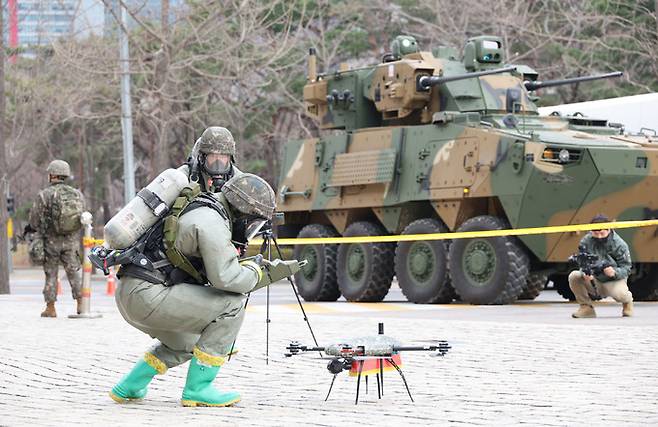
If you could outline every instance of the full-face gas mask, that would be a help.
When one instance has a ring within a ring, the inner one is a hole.
[[[205,188],[211,192],[219,192],[226,181],[232,177],[232,160],[230,155],[217,153],[201,153],[199,156],[199,162],[204,180]]]
[[[201,136],[195,143],[190,156],[190,179],[193,181],[200,181],[201,187],[203,191],[214,192],[219,192],[226,181],[232,177],[234,172],[232,166],[235,154],[235,142],[232,135],[226,128],[214,126],[206,129]]]

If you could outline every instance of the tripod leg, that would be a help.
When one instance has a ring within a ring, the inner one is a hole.
[[[411,394],[405,377],[402,371],[392,358],[388,359],[388,360],[394,367],[397,370],[401,377],[403,381],[409,396],[412,402],[414,402],[414,400]]]
[[[359,367],[357,381],[357,385],[356,396],[355,405],[359,404],[358,403],[359,393],[362,370],[364,362],[365,361],[361,360],[359,362]]]
[[[332,390],[333,385],[335,380],[337,376],[337,374],[334,374],[331,382],[330,387],[328,391],[327,395],[325,399],[325,401],[327,401],[329,397]]]
[[[268,285],[266,288],[266,365],[270,364],[269,363],[269,328],[271,320],[270,317],[270,288]],[[272,237],[268,236],[265,241],[267,244],[267,252],[268,260],[270,261],[272,260],[271,245],[271,238]]]
[[[235,345],[237,338],[232,342],[231,348],[228,355],[228,361],[230,361]],[[250,292],[247,296],[244,307],[245,312],[248,305],[250,296]]]
[[[376,376],[377,380],[378,398],[379,399],[381,399],[382,395],[381,396],[380,381],[379,373],[377,373]]]
[[[380,370],[379,374],[381,379],[381,394],[383,397],[384,391],[384,378],[383,371],[384,359],[379,359],[379,366]]]
[[[313,340],[316,346],[319,347],[319,345],[308,318],[294,283],[292,278],[288,276],[288,280],[292,288],[297,300],[298,304],[303,315],[304,320],[307,324]],[[272,236],[271,238],[277,252],[279,258],[283,259],[283,256],[276,239]],[[321,358],[322,356],[322,352],[319,352]]]

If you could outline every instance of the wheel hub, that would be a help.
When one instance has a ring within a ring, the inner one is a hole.
[[[432,275],[435,267],[434,264],[434,257],[431,249],[424,241],[419,243],[416,243],[411,246],[408,257],[409,266],[409,270],[414,279],[418,282],[426,282]]]
[[[303,277],[308,281],[312,281],[317,274],[318,266],[318,254],[316,250],[313,246],[305,246],[301,252],[301,259],[307,260],[307,264],[301,270]]]
[[[479,240],[470,242],[465,249],[463,265],[465,271],[469,278],[473,281],[475,285],[482,286],[492,278],[496,268],[496,256],[494,248],[486,241]]]
[[[363,250],[360,245],[351,245],[349,249],[347,265],[348,273],[352,279],[358,281],[363,274],[365,267],[365,255]]]

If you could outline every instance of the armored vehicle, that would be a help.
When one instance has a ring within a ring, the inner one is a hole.
[[[625,135],[621,126],[582,116],[538,116],[535,90],[545,87],[622,75],[618,73],[542,82],[530,66],[506,64],[500,37],[484,36],[468,39],[461,61],[453,48],[438,48],[432,52],[421,51],[413,37],[398,36],[380,64],[318,75],[314,51],[310,50],[308,80],[303,92],[307,114],[317,120],[321,129],[329,131],[321,137],[287,142],[278,189],[278,209],[285,214],[285,222],[278,230],[281,237],[365,236],[487,230],[587,223],[599,212],[621,221],[655,218],[658,211],[658,146],[650,137]],[[296,276],[300,294],[308,301],[338,299],[341,294],[349,301],[380,301],[387,293],[395,275],[407,300],[419,303],[447,303],[455,298],[474,304],[508,304],[520,298],[531,299],[541,292],[549,275],[564,296],[570,293],[566,279],[569,255],[576,252],[582,232],[522,236],[388,243],[295,246],[295,258],[308,260],[307,266]],[[629,243],[635,265],[629,284],[636,300],[656,298],[658,281],[658,241],[656,227],[619,230],[620,235]]]

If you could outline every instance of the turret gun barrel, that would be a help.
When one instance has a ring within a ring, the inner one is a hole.
[[[449,76],[431,76],[423,75],[418,78],[417,83],[418,90],[426,90],[430,87],[440,85],[444,83],[461,80],[469,79],[489,75],[515,71],[517,67],[506,67],[497,69],[483,71]]]
[[[545,81],[525,81],[524,84],[528,91],[533,91],[542,88],[551,87],[582,82],[623,76],[623,72],[612,72],[612,73],[590,76],[576,77],[572,78],[555,80]]]

